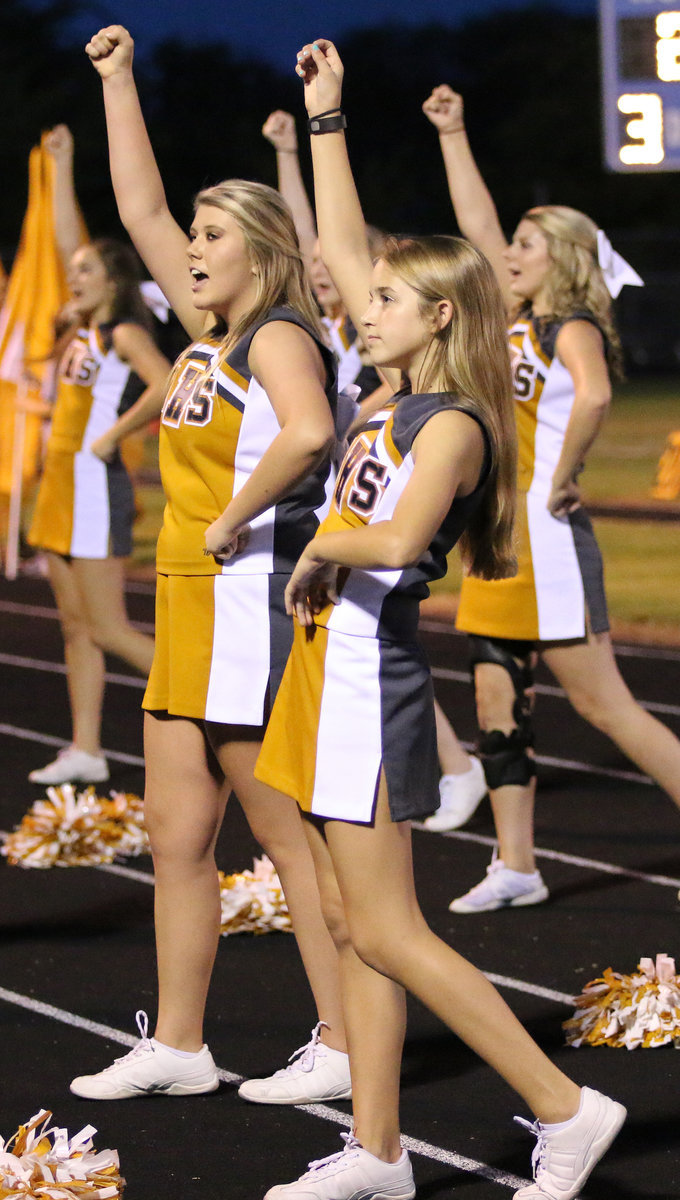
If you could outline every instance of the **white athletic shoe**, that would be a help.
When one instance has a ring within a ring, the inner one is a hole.
[[[461,914],[468,914],[491,911],[506,907],[514,907],[538,904],[548,899],[549,893],[538,870],[531,873],[521,873],[506,867],[495,851],[491,863],[487,869],[485,878],[464,895],[451,901],[448,910]]]
[[[481,761],[476,757],[470,756],[471,766],[467,772],[453,775],[447,774],[442,776],[439,784],[440,806],[432,816],[426,818],[424,825],[426,829],[437,832],[453,830],[461,827],[470,819],[488,790]]]
[[[56,759],[43,768],[33,770],[28,777],[32,783],[48,785],[58,785],[71,782],[81,782],[92,783],[103,782],[109,779],[109,769],[105,757],[101,755],[92,755],[71,744],[59,751]]]
[[[271,1077],[247,1080],[238,1089],[239,1096],[248,1101],[265,1104],[298,1104],[351,1098],[351,1083],[348,1054],[326,1047],[319,1039],[321,1029],[325,1022],[319,1022],[312,1032],[311,1040],[292,1054],[288,1066],[275,1072]]]
[[[309,1169],[296,1182],[275,1186],[267,1192],[264,1200],[412,1200],[416,1193],[410,1161],[407,1152],[403,1151],[396,1163],[389,1163],[377,1158],[364,1149],[352,1134],[341,1133],[346,1144],[343,1150],[327,1158],[309,1163]]]
[[[614,1140],[627,1115],[625,1106],[585,1086],[581,1091],[581,1101],[578,1114],[563,1127],[552,1133],[537,1121],[532,1123],[520,1117],[514,1118],[534,1133],[538,1140],[532,1156],[534,1183],[518,1190],[512,1200],[570,1200],[578,1195],[591,1172]]]
[[[141,1009],[135,1015],[141,1039],[131,1051],[97,1074],[76,1077],[71,1083],[70,1090],[80,1097],[98,1100],[115,1100],[159,1093],[169,1095],[189,1095],[215,1091],[219,1085],[217,1068],[207,1046],[189,1058],[179,1055],[148,1037],[148,1017]]]

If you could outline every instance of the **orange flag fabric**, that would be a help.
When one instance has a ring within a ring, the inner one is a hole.
[[[19,389],[24,399],[38,401],[50,398],[54,366],[48,359],[54,340],[54,319],[68,297],[66,274],[56,244],[53,210],[55,164],[44,144],[45,134],[40,145],[31,150],[29,158],[29,196],[19,246],[9,278],[5,299],[0,312],[0,494],[9,495],[16,484],[17,458],[14,448],[15,404]],[[40,466],[42,418],[28,412],[25,421],[21,466],[23,486],[30,483]]]

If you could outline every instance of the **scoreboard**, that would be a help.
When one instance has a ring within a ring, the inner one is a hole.
[[[611,170],[619,172],[640,172],[680,170],[680,0],[676,9],[646,0],[600,0],[600,33],[602,65],[605,162]]]

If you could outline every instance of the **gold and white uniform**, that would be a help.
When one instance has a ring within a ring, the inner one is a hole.
[[[101,461],[88,448],[140,397],[144,384],[113,349],[113,329],[109,324],[79,329],[59,362],[57,374],[57,391],[44,469],[28,540],[31,544],[64,556],[97,559],[130,554],[132,546],[131,534],[134,511],[132,487],[119,453],[108,463]]]
[[[490,637],[535,641],[565,640],[585,637],[587,618],[594,633],[608,629],[601,557],[587,513],[582,507],[565,519],[552,516],[547,507],[553,475],[559,459],[574,400],[573,378],[555,354],[555,341],[564,321],[541,325],[529,314],[520,316],[509,330],[519,448],[517,538],[518,575],[494,582],[466,576],[463,582],[456,624],[466,632]],[[570,319],[594,320],[588,313],[575,313]]]
[[[340,603],[325,607],[315,618],[312,638],[306,628],[296,625],[294,643],[256,767],[255,776],[296,799],[303,809],[321,817],[368,823],[372,820],[381,768],[385,770],[391,816],[398,821],[429,815],[438,806],[438,771],[432,683],[427,661],[417,639],[419,601],[428,594],[428,583],[446,573],[446,555],[459,538],[482,495],[490,464],[488,452],[479,484],[470,496],[455,499],[434,539],[418,563],[402,569],[340,570]],[[446,408],[470,409],[449,394],[403,395],[381,424],[374,419],[352,444],[339,471],[330,513],[319,529],[320,534],[389,520],[413,472],[412,442],[428,420]]]
[[[361,341],[354,326],[349,317],[345,315],[334,320],[326,317],[322,318],[324,324],[328,331],[329,341],[338,359],[338,391],[342,393],[350,384],[359,387],[359,393],[355,400],[362,402],[381,386],[381,380],[375,368],[368,362],[364,362],[361,356],[363,349]]]
[[[335,390],[333,357],[294,310],[278,306],[252,326],[224,360],[219,337],[205,337],[187,348],[175,364],[161,418],[159,452],[166,506],[157,551],[158,585],[156,623],[156,652],[143,704],[144,708],[228,724],[261,726],[266,718],[292,641],[292,621],[284,615],[283,594],[290,571],[327,509],[325,487],[330,465],[321,465],[290,493],[251,522],[246,548],[224,563],[203,554],[205,529],[221,514],[248,479],[281,429],[268,396],[247,365],[253,335],[267,322],[286,321],[306,329],[319,345],[327,370],[327,397],[334,413]]]

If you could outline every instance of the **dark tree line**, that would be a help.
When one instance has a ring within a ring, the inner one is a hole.
[[[570,16],[537,3],[521,11],[472,21],[456,31],[433,25],[416,30],[389,26],[347,37],[341,47],[347,68],[346,105],[352,158],[368,219],[392,231],[426,232],[454,228],[435,133],[419,109],[434,84],[448,82],[464,94],[471,141],[508,231],[528,204],[554,201],[581,207],[609,230],[676,228],[677,182],[673,175],[610,175],[602,167],[597,29],[595,19]],[[303,168],[309,172],[301,88],[296,77],[259,62],[242,60],[223,42],[187,47],[171,39],[159,46],[150,60],[139,62],[136,72],[153,141],[173,211],[181,222],[189,221],[191,196],[204,184],[235,174],[275,183],[274,153],[259,131],[271,108],[286,107],[298,115]],[[4,188],[0,216],[0,243],[5,259],[11,257],[26,204],[27,154],[44,128],[65,120],[75,135],[77,189],[92,233],[119,231],[109,180],[100,82],[79,45],[68,37],[69,20],[77,9],[77,0],[56,0],[37,16],[20,0],[3,0],[0,16],[0,170]]]

